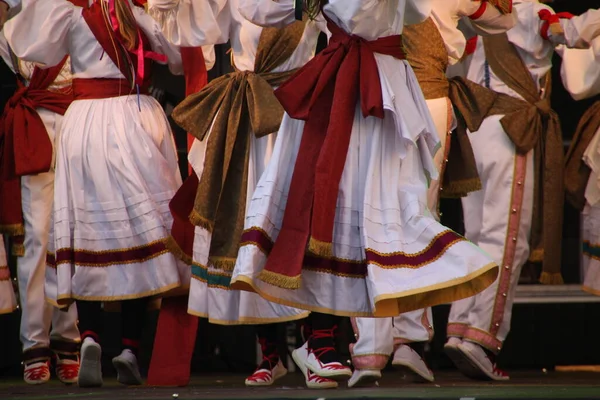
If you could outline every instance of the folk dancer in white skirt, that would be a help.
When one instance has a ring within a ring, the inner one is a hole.
[[[531,0],[514,0],[513,4],[518,18],[517,25],[506,34],[483,38],[478,37],[467,75],[468,79],[494,91],[491,105],[477,99],[479,106],[491,110],[479,129],[470,132],[469,137],[477,163],[477,169],[482,181],[482,190],[471,193],[463,199],[466,236],[492,256],[502,268],[495,284],[474,297],[452,304],[447,330],[448,338],[445,349],[461,371],[470,377],[478,379],[507,380],[509,375],[495,367],[495,360],[509,331],[512,308],[521,268],[527,260],[543,261],[542,283],[557,284],[562,282],[560,271],[563,204],[563,149],[559,122],[549,103],[549,75],[555,46],[562,44],[572,47],[586,47],[600,32],[600,12],[594,9],[578,17],[562,14],[557,15],[547,6]]]
[[[430,5],[431,9],[429,17],[422,23],[404,26],[403,41],[407,54],[407,59],[414,71],[422,90],[435,125],[441,146],[434,156],[435,165],[440,173],[440,179],[432,180],[428,193],[428,205],[434,216],[438,216],[438,197],[445,193],[457,198],[477,188],[478,180],[476,174],[457,176],[453,174],[450,182],[443,179],[446,165],[451,157],[465,158],[470,156],[470,160],[451,160],[454,164],[462,162],[458,167],[462,170],[475,167],[471,148],[461,149],[455,146],[466,145],[461,139],[452,141],[453,150],[450,154],[450,136],[457,123],[453,105],[461,82],[447,79],[446,74],[447,66],[457,64],[463,57],[467,43],[465,37],[458,27],[459,22],[471,25],[482,34],[492,34],[504,32],[515,25],[515,17],[511,12],[511,0],[494,6],[495,1],[447,0],[431,0]],[[433,382],[434,376],[424,359],[425,344],[431,341],[434,333],[431,307],[402,314],[392,320],[388,319],[356,318],[353,324],[357,341],[352,347],[352,360],[355,370],[350,385],[358,384],[369,377],[373,380],[381,376],[381,371],[387,364],[393,335],[393,364],[417,382]],[[456,104],[460,114],[472,114],[472,105],[469,101]]]
[[[179,50],[165,40],[158,25],[141,9],[124,0],[96,0],[86,9],[61,0],[24,0],[21,12],[5,25],[5,34],[15,54],[25,60],[53,66],[70,53],[73,76],[73,94],[75,99],[65,114],[58,143],[53,219],[54,233],[48,260],[46,294],[49,301],[63,307],[77,299],[80,329],[82,333],[81,366],[78,381],[80,386],[98,386],[102,384],[100,335],[102,330],[101,302],[122,301],[122,353],[113,359],[121,383],[130,385],[141,384],[136,355],[142,333],[145,312],[149,297],[160,295],[189,282],[189,269],[168,251],[165,244],[172,223],[168,203],[181,183],[174,142],[168,122],[160,105],[147,94],[151,61],[168,62],[172,73],[182,73]]]
[[[183,1],[175,0],[150,0],[150,13],[160,22],[167,38],[179,46],[201,46],[231,42],[234,72],[214,80],[198,93],[187,97],[174,111],[172,116],[177,123],[197,138],[190,151],[189,160],[195,173],[186,181],[171,204],[176,222],[172,234],[177,252],[192,265],[192,279],[190,288],[188,312],[220,325],[256,324],[263,360],[255,372],[244,382],[249,386],[268,386],[287,373],[277,351],[275,323],[300,319],[308,315],[306,311],[269,302],[256,294],[231,289],[230,281],[244,225],[244,218],[255,187],[271,157],[276,134],[284,112],[272,90],[314,56],[319,30],[315,21],[299,21],[290,27],[263,28],[246,20],[243,15],[256,6],[240,0]],[[185,224],[194,226],[193,249],[186,251]],[[315,386],[333,383],[317,377],[307,377],[307,384]]]
[[[56,374],[59,380],[67,384],[76,382],[79,369],[79,352],[80,336],[77,327],[77,312],[74,306],[62,312],[45,301],[44,286],[54,186],[54,145],[62,123],[64,113],[72,100],[70,63],[67,56],[53,68],[42,70],[32,63],[17,58],[10,49],[3,32],[0,32],[0,56],[18,77],[18,88],[6,106],[3,115],[3,129],[4,140],[2,174],[0,186],[0,231],[12,236],[12,249],[17,258],[17,272],[21,311],[20,336],[23,351],[24,381],[30,384],[42,384],[50,379],[50,359],[56,354]],[[8,296],[14,296],[11,283],[7,281]],[[10,1],[11,11],[21,2]],[[0,2],[0,8],[7,4]]]
[[[353,373],[341,363],[335,349],[332,316],[369,317],[389,317],[478,293],[492,283],[498,272],[498,266],[478,248],[436,221],[427,206],[428,181],[438,177],[432,154],[440,142],[416,78],[403,53],[401,34],[405,21],[421,22],[426,16],[403,0],[370,1],[330,0],[310,4],[322,10],[332,36],[327,47],[275,92],[286,111],[277,139],[272,158],[254,193],[246,219],[245,230],[232,281],[233,287],[258,293],[268,300],[313,311],[322,317],[312,321],[313,334],[301,348],[293,352],[295,363],[319,376],[338,380],[347,379]],[[293,22],[294,1],[257,2],[249,18],[259,25],[279,25]]]
[[[598,157],[600,146],[600,101],[595,101],[581,117],[567,156],[565,172],[565,187],[567,194],[566,198],[571,204],[582,212],[583,278],[583,290],[596,295],[600,295],[600,185],[599,171],[600,162]],[[590,49],[571,49],[561,46],[556,50],[562,56],[561,75],[564,86],[575,100],[580,100],[600,94],[600,38],[595,38]]]

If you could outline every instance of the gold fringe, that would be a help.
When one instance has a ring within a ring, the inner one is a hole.
[[[333,257],[333,244],[331,243],[325,242],[318,240],[313,237],[310,237],[308,245],[308,251],[315,255],[322,257],[329,258]]]
[[[464,197],[471,192],[477,191],[482,189],[481,179],[477,178],[473,178],[464,180],[456,181],[452,181],[445,185],[443,191],[440,192],[440,196],[444,198],[459,198]]]
[[[539,280],[541,284],[550,285],[559,285],[564,284],[563,278],[561,274],[562,273],[556,273],[542,272],[542,273]]]
[[[531,262],[543,262],[544,258],[544,250],[540,248],[536,249],[535,249],[530,253],[529,260]]]
[[[213,230],[213,222],[207,219],[202,216],[194,209],[190,214],[189,216],[189,220],[194,226],[198,226],[203,228],[210,232],[214,231]]]
[[[23,257],[25,254],[25,249],[24,244],[21,244],[13,243],[11,247],[11,251],[14,256],[19,257]]]
[[[9,225],[0,225],[0,233],[3,234],[10,236],[15,236],[24,235],[25,233],[23,224],[11,224]]]
[[[192,265],[193,261],[192,257],[185,253],[181,248],[173,237],[170,236],[165,239],[165,246],[173,255],[181,260],[188,265]]]
[[[271,271],[263,270],[260,274],[258,278],[264,282],[284,289],[290,289],[294,290],[300,288],[301,280],[301,275],[293,277],[277,273]]]
[[[212,264],[212,266],[218,269],[219,269],[230,272],[234,270],[236,262],[236,258],[228,257],[216,257],[210,256],[209,259],[209,264]]]

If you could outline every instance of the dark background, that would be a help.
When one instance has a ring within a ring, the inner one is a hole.
[[[501,366],[509,369],[526,368],[552,368],[557,365],[600,365],[599,323],[600,303],[577,303],[572,304],[518,304],[514,307],[512,329],[499,360]],[[220,372],[251,372],[255,369],[256,353],[255,332],[253,326],[232,326],[228,327],[212,325],[201,319],[191,371],[199,373]],[[19,330],[19,311],[6,315],[0,315],[0,378],[21,376]],[[566,93],[560,82],[560,57],[555,56],[554,81],[552,104],[560,116],[566,147],[571,138],[580,117],[597,98],[576,102]],[[579,213],[566,205],[563,238],[563,273],[566,283],[580,283],[580,256]],[[184,96],[184,82],[182,77],[172,76],[165,67],[156,67],[154,86],[162,93],[158,97],[168,113]],[[445,340],[445,327],[449,306],[434,307],[435,338],[428,349],[427,357],[434,370],[452,367],[449,361],[443,354],[442,348]],[[105,316],[107,327],[103,339],[103,353],[106,375],[113,374],[109,360],[119,352],[119,315],[107,312]],[[577,15],[590,8],[600,8],[600,0],[559,0],[551,3],[556,12],[567,11]],[[442,207],[444,223],[460,232],[462,228],[462,213],[459,201],[443,200]],[[154,311],[148,319],[141,358],[142,369],[146,369],[150,358],[157,315]],[[301,344],[296,323],[279,326],[282,352]],[[8,68],[0,61],[0,108],[15,89],[14,77]],[[217,59],[215,67],[209,72],[209,79],[231,71],[226,44],[216,47]],[[178,149],[182,174],[187,175],[186,134],[172,122]],[[535,283],[540,269],[539,265],[529,265],[524,268],[521,278],[521,284]],[[347,354],[347,345],[353,336],[347,319],[341,324],[340,351]],[[10,260],[14,277],[14,260]]]

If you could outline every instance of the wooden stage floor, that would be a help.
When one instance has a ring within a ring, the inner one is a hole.
[[[112,378],[106,379],[104,387],[95,389],[82,389],[75,386],[65,386],[54,380],[45,385],[31,386],[14,379],[0,379],[0,400],[48,400],[52,399],[129,400],[146,399],[150,400],[243,399],[370,399],[464,399],[600,399],[600,374],[596,373],[522,372],[513,372],[511,381],[504,383],[476,382],[467,379],[452,371],[437,373],[435,384],[408,384],[399,373],[386,372],[378,387],[355,389],[340,388],[332,390],[309,390],[304,386],[302,376],[298,374],[291,374],[278,381],[276,386],[270,388],[248,389],[243,384],[244,375],[213,375],[195,376],[188,387],[178,388],[126,387],[120,385]]]

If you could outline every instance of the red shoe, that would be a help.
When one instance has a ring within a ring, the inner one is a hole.
[[[318,357],[328,351],[335,351],[333,348],[327,347],[315,350],[311,349],[306,341],[303,346],[292,353],[294,360],[300,368],[302,363],[306,368],[310,370],[315,374],[322,378],[327,378],[335,380],[344,380],[349,378],[352,376],[352,372],[350,368],[338,362],[322,363]],[[318,331],[314,331],[313,335],[319,335]]]
[[[72,384],[77,383],[79,372],[79,360],[63,359],[57,358],[55,371],[58,378],[62,383],[67,384]]]
[[[279,360],[272,370],[262,368],[258,369],[249,377],[245,381],[246,386],[269,386],[273,384],[277,380],[287,374],[287,370]]]
[[[43,384],[49,381],[50,377],[50,370],[48,361],[44,361],[40,362],[37,362],[26,365],[24,371],[24,380],[26,383],[34,385]]]

